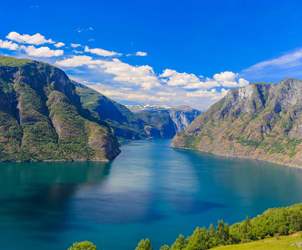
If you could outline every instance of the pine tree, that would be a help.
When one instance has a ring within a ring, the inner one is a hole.
[[[172,245],[170,249],[171,250],[181,250],[185,248],[187,243],[187,242],[184,236],[183,235],[179,235],[178,237]]]
[[[148,239],[144,239],[140,241],[135,249],[136,250],[152,250],[152,248],[151,241]]]

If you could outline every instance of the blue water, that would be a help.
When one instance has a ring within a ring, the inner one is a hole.
[[[46,163],[0,164],[0,237],[1,249],[10,250],[30,249],[35,250],[65,250],[73,241],[90,240],[96,243],[100,250],[133,250],[140,238],[150,237],[156,250],[161,244],[171,243],[179,233],[188,234],[197,226],[206,226],[222,218],[230,223],[255,215],[270,207],[286,205],[302,201],[302,170],[277,166],[272,164],[245,160],[232,160],[189,151],[170,149],[168,140],[137,141],[123,146],[121,155],[111,164],[87,163]]]

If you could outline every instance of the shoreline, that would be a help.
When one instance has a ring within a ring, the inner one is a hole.
[[[257,161],[261,162],[274,164],[282,167],[299,169],[302,170],[302,166],[294,164],[289,164],[281,163],[277,161],[261,159],[254,157],[250,157],[242,155],[243,156],[218,153],[200,150],[195,148],[183,147],[170,145],[172,148],[198,152],[220,157],[228,159],[243,159],[248,160]]]

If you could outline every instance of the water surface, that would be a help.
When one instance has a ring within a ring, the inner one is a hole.
[[[12,250],[30,249],[35,250],[65,250],[73,241],[90,240],[96,243],[100,250],[133,250],[138,240],[148,236],[156,248],[165,243],[171,243],[179,233],[188,234],[197,226],[207,226],[221,218],[230,223],[258,214],[269,207],[282,206],[302,201],[302,171],[298,169],[288,168],[255,161],[227,159],[190,151],[170,149],[168,140],[159,140],[155,141],[137,141],[123,146],[121,155],[111,164],[87,163],[46,163],[0,164],[0,235],[1,249]]]

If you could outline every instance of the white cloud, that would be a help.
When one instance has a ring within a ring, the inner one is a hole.
[[[99,84],[91,84],[87,85],[94,89],[105,95],[118,100],[124,100],[137,102],[141,102],[143,103],[148,101],[149,102],[161,103],[170,101],[168,100],[171,98],[164,93],[163,94],[159,93],[155,94],[151,94],[147,92],[141,92],[143,91],[138,92],[128,88],[113,88],[109,86],[103,84],[97,83]]]
[[[89,53],[105,57],[107,57],[120,56],[121,54],[117,52],[113,51],[109,51],[104,49],[98,48],[90,48],[87,46],[86,45],[84,51]]]
[[[144,57],[148,55],[148,53],[143,51],[138,51],[134,54],[137,56]]]
[[[131,65],[115,57],[123,55],[115,51],[111,51],[100,48],[92,48],[75,43],[71,43],[66,49],[68,57],[55,60],[53,57],[61,57],[65,52],[61,49],[55,49],[45,46],[32,46],[49,43],[56,48],[61,48],[66,45],[62,42],[55,42],[38,33],[31,35],[24,34],[22,35],[16,32],[10,32],[7,37],[11,40],[0,40],[0,48],[8,49],[33,58],[48,58],[44,60],[66,69],[69,75],[81,81],[90,80],[89,86],[121,102],[156,105],[189,105],[201,109],[205,109],[225,95],[229,89],[247,85],[250,83],[238,74],[230,71],[221,72],[207,78],[191,73],[181,72],[171,69],[165,69],[161,74],[157,74],[150,65]],[[141,51],[134,53],[125,55],[134,56],[148,56],[147,52]],[[18,43],[28,44],[30,45],[18,45]]]
[[[106,73],[114,75],[114,80],[116,81],[133,84],[142,86],[143,88],[148,89],[160,86],[160,82],[157,77],[152,67],[148,65],[137,66],[133,66],[129,64],[123,62],[118,59],[114,59],[110,61],[103,61],[100,66],[102,67],[102,68]]]
[[[56,61],[56,65],[61,67],[68,68],[78,67],[86,65],[89,65],[92,61],[92,57],[88,56],[74,56],[72,57],[58,61]]]
[[[189,97],[198,97],[207,98],[211,98],[215,100],[216,100],[224,96],[228,91],[224,89],[223,90],[219,92],[214,89],[210,90],[212,91],[204,90],[197,90],[199,91],[190,92],[186,93],[186,96]]]
[[[81,46],[81,44],[73,43],[71,43],[71,47],[73,48],[77,48]]]
[[[248,82],[247,80],[243,78],[239,78],[238,83],[239,87],[241,87],[245,86],[249,84],[249,80]],[[225,85],[224,87],[226,87]]]
[[[228,71],[223,72],[215,74],[212,78],[208,78],[204,79],[199,77],[194,74],[190,73],[180,73],[174,70],[170,69],[166,69],[160,76],[168,86],[175,86],[182,87],[186,89],[202,89],[207,90],[215,88],[220,88],[225,87],[229,88],[242,87],[250,83],[246,80],[239,77],[239,74]]]
[[[167,85],[172,86],[180,86],[188,88],[196,88],[200,87],[201,82],[199,78],[196,75],[192,74],[184,73],[180,73],[174,70],[170,69],[166,69],[160,76],[166,83]]]
[[[56,65],[67,68],[87,66],[91,69],[98,69],[100,73],[112,75],[112,79],[116,82],[133,85],[140,86],[143,88],[148,89],[159,86],[160,82],[156,74],[154,73],[153,68],[148,65],[137,66],[133,66],[129,64],[123,62],[115,58],[111,60],[94,60],[91,56],[74,56],[70,58],[62,60],[57,61]]]
[[[233,72],[227,71],[223,72],[222,72],[214,75],[213,77],[216,81],[223,82],[230,82],[228,81],[233,82],[236,78],[237,76],[238,75]]]
[[[219,92],[203,90],[193,92],[188,92],[180,88],[172,89],[167,86],[162,86],[156,89],[156,91],[149,90],[143,89],[139,91],[133,88],[128,88],[111,86],[107,84],[103,83],[89,83],[88,86],[98,91],[103,94],[123,103],[141,104],[173,106],[186,105],[197,108],[203,110],[207,109],[210,105],[222,98],[227,92],[226,90]]]
[[[190,73],[180,73],[172,69],[166,69],[159,75],[155,73],[152,67],[148,65],[136,66],[126,63],[116,58],[112,59],[94,59],[92,56],[83,55],[79,56],[73,56],[56,62],[57,66],[68,68],[69,72],[73,70],[80,80],[88,79],[87,76],[93,76],[94,80],[91,81],[89,85],[106,95],[121,102],[134,102],[140,104],[181,105],[183,104],[193,106],[201,109],[205,109],[225,95],[228,89],[247,85],[249,82],[242,78],[240,78],[238,74],[227,71],[216,74],[211,78],[202,78]],[[101,83],[95,82],[101,80]],[[77,75],[80,71],[81,75]]]
[[[240,78],[238,73],[235,73],[230,71],[226,71],[214,75],[213,78],[221,87],[226,87],[230,88],[241,87],[248,85],[249,83],[248,81],[242,78]]]
[[[1,40],[0,38],[0,49],[6,49],[14,51],[19,49],[19,45],[10,41]]]
[[[57,42],[56,44],[53,45],[57,48],[60,48],[65,46],[65,43],[61,42]]]
[[[20,34],[16,32],[12,31],[14,32],[10,32],[6,37],[7,39],[20,43],[28,44],[39,45],[47,43],[56,43],[51,39],[47,39],[42,35],[40,33],[32,34],[34,35],[24,34]]]
[[[286,68],[290,67],[295,66],[302,63],[302,49],[299,49],[295,51],[270,60],[263,61],[252,66],[247,69],[248,70],[258,70],[268,67],[276,66],[281,68],[286,67]]]
[[[22,48],[28,56],[35,57],[41,57],[39,58],[45,57],[47,58],[52,57],[56,57],[61,56],[65,53],[64,52],[63,50],[53,50],[46,46],[37,48],[33,46],[22,46]]]

